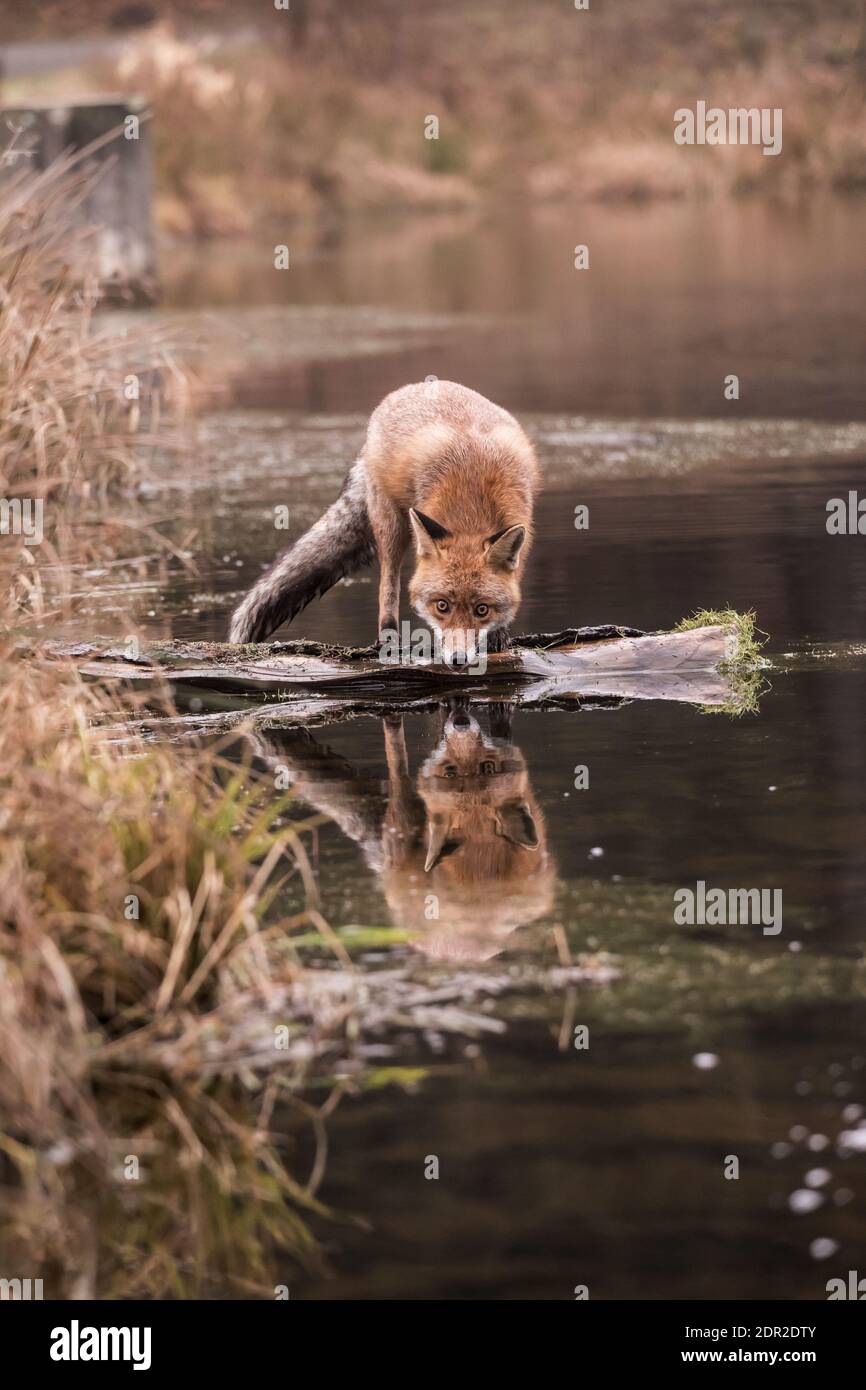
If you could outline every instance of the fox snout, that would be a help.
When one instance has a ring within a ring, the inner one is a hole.
[[[481,728],[477,720],[465,709],[459,708],[449,715],[444,724],[443,731],[446,736],[470,736],[474,741],[482,738]]]
[[[486,630],[460,629],[445,629],[437,628],[437,634],[440,640],[442,659],[448,665],[461,668],[475,665],[487,655]]]

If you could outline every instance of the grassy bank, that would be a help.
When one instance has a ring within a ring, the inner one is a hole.
[[[71,234],[66,220],[86,177],[65,160],[37,178],[13,163],[0,192],[0,480],[6,520],[0,540],[0,1073],[0,1244],[4,1277],[42,1277],[47,1297],[184,1295],[224,1289],[242,1269],[245,1291],[273,1295],[273,1262],[281,1250],[300,1260],[316,1258],[302,1213],[315,1207],[320,1164],[306,1185],[291,1177],[290,1136],[276,1143],[269,1123],[277,1091],[262,1093],[267,1075],[293,1093],[319,1049],[299,1045],[315,1025],[310,1010],[293,1027],[293,1047],[281,1049],[279,987],[304,989],[305,972],[291,955],[272,967],[262,942],[265,930],[322,928],[300,824],[288,821],[286,800],[229,749],[156,749],[134,738],[120,749],[99,734],[102,725],[135,712],[60,663],[46,664],[28,653],[34,623],[68,604],[69,576],[86,556],[108,557],[127,544],[130,527],[111,524],[119,509],[134,523],[134,493],[163,434],[167,361],[158,341],[113,336],[93,309],[98,299],[86,237]],[[239,998],[244,1016],[259,1019],[271,1045],[249,1064],[234,1032]],[[13,503],[42,507],[41,535],[21,529]],[[133,401],[119,387],[132,371],[142,387]]]
[[[108,497],[130,499],[146,474],[153,449],[177,443],[164,421],[166,408],[178,412],[182,403],[182,381],[162,343],[152,334],[110,332],[97,314],[99,294],[89,233],[71,226],[73,213],[92,177],[85,157],[63,157],[40,174],[32,174],[27,157],[14,135],[0,152],[0,496],[5,500],[0,545],[0,580],[9,603],[0,618],[41,619],[63,604],[76,565],[128,551],[136,523],[130,509],[105,509]]]
[[[4,661],[0,702],[0,788],[3,810],[0,880],[0,1056],[0,1233],[4,1271],[36,1271],[46,1279],[46,1296],[187,1296],[224,1288],[241,1269],[248,1289],[273,1297],[274,1273],[265,1271],[281,1249],[297,1259],[316,1255],[301,1212],[316,1205],[313,1189],[296,1183],[271,1134],[260,1085],[240,1075],[236,1048],[226,1069],[220,1063],[228,1001],[242,992],[232,973],[245,964],[244,1006],[266,1021],[277,980],[256,943],[265,922],[280,927],[274,898],[303,900],[298,866],[303,842],[283,817],[285,802],[247,772],[211,753],[126,746],[122,757],[98,739],[94,726],[108,713],[106,696],[81,686],[69,673]],[[270,1022],[272,1070],[291,1090],[305,1070],[297,1057],[279,1051],[279,1014]],[[184,1044],[199,1025],[193,1066]],[[286,962],[280,980],[304,973]]]

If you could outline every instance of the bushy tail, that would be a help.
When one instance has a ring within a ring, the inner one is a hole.
[[[323,515],[259,580],[233,614],[228,638],[233,643],[263,641],[279,626],[290,620],[312,600],[322,595],[344,576],[371,562],[376,552],[366,504],[366,472],[363,460],[359,458],[350,470],[340,496]]]

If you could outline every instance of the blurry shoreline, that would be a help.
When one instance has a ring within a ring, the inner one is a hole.
[[[66,41],[63,25],[77,5],[52,6],[59,25],[48,42],[39,27],[11,24],[12,43],[0,55],[4,102],[122,89],[142,95],[153,107],[158,229],[168,238],[195,241],[275,234],[306,222],[333,229],[348,215],[497,209],[497,203],[541,205],[572,199],[603,204],[768,196],[790,200],[818,190],[860,195],[866,189],[866,13],[858,3],[838,3],[830,16],[815,0],[792,0],[763,14],[750,4],[706,2],[698,15],[679,0],[631,0],[581,13],[541,0],[530,11],[502,0],[426,5],[373,0],[360,13],[324,0],[313,8],[294,0],[290,11],[263,12],[262,6],[212,4],[90,5]],[[785,134],[780,158],[766,159],[757,145],[679,147],[674,140],[674,112],[702,100],[713,106],[782,108]]]

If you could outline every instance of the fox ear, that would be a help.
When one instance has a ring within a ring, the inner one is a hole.
[[[526,537],[526,528],[518,523],[496,533],[485,541],[485,548],[488,562],[492,567],[512,570],[516,567],[521,549]]]
[[[450,827],[442,822],[430,821],[428,829],[428,849],[424,868],[426,873],[430,872],[436,865],[459,848],[462,842],[449,836]]]
[[[414,508],[409,508],[409,514],[414,534],[417,554],[420,556],[425,555],[429,557],[435,556],[438,552],[437,542],[450,537],[450,532],[434,520]]]
[[[519,847],[533,851],[538,849],[539,843],[535,821],[526,803],[521,801],[512,801],[504,804],[498,811],[496,821],[496,834]]]

